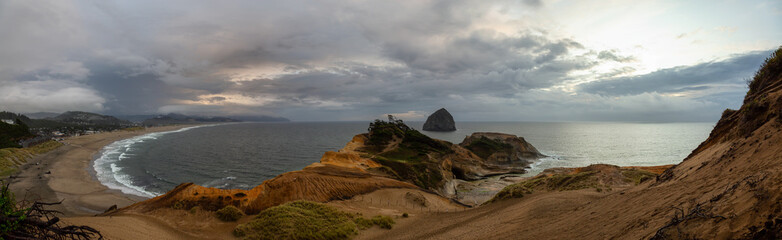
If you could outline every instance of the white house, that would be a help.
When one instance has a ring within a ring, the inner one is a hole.
[[[15,124],[14,120],[10,119],[0,119],[0,121],[4,122],[8,124]]]

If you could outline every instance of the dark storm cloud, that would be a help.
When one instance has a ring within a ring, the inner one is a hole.
[[[601,116],[618,117],[628,116],[641,106],[656,109],[674,109],[659,116],[692,112],[693,108],[675,108],[680,105],[712,109],[725,102],[709,96],[733,96],[735,91],[724,89],[714,84],[735,84],[750,76],[765,53],[754,53],[724,61],[662,70],[638,77],[613,78],[636,71],[629,63],[636,59],[616,50],[591,49],[575,39],[561,37],[526,21],[505,21],[500,15],[515,11],[530,12],[546,8],[540,0],[507,1],[434,0],[428,1],[289,1],[120,1],[70,2],[0,1],[0,32],[4,32],[0,47],[0,107],[16,111],[50,111],[83,110],[123,115],[176,112],[211,115],[280,115],[297,120],[352,120],[374,118],[385,113],[400,113],[414,118],[443,107],[462,113],[458,118],[470,120],[596,120]],[[595,77],[606,80],[581,85],[578,92],[564,92],[555,89],[579,80],[576,73],[591,72],[603,63],[618,66]],[[659,95],[668,92],[702,92],[692,99],[674,98]]]
[[[664,93],[673,93],[696,90],[702,90],[713,84],[744,84],[746,80],[751,77],[763,61],[769,55],[770,51],[761,51],[736,56],[720,61],[707,62],[690,66],[683,66],[659,70],[648,74],[586,83],[579,86],[580,90],[584,92],[610,96],[617,95],[634,95],[651,92]]]

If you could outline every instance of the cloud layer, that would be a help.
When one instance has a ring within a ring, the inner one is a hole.
[[[0,4],[0,31],[4,32],[0,49],[0,108],[20,112],[81,110],[117,114],[143,114],[172,112],[207,115],[279,115],[298,120],[367,120],[393,112],[409,120],[421,120],[430,112],[445,106],[460,120],[592,121],[707,121],[715,119],[722,109],[738,102],[745,89],[742,82],[759,66],[768,51],[748,52],[638,75],[639,58],[628,52],[585,45],[576,38],[548,29],[537,13],[546,9],[547,3],[543,1],[350,1],[293,1],[280,2],[248,1],[229,2],[192,1],[69,2],[5,1]]]

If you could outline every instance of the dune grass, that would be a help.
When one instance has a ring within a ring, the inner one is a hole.
[[[497,193],[487,204],[493,202],[505,199],[517,198],[521,198],[526,194],[531,194],[534,190],[557,191],[566,191],[593,188],[599,192],[606,190],[611,191],[611,187],[602,183],[598,176],[598,171],[584,171],[571,174],[556,174],[548,176],[544,175],[540,175],[530,179],[513,184],[507,186]],[[658,174],[638,169],[618,169],[623,178],[620,180],[626,183],[632,183],[636,185],[655,178]]]
[[[657,175],[657,174],[650,172],[642,170],[636,169],[622,169],[621,172],[624,177],[626,182],[631,182],[637,185],[644,182],[648,180],[654,179]]]
[[[387,216],[376,216],[370,219],[363,218],[357,215],[345,212],[324,204],[306,201],[295,201],[267,209],[261,212],[251,221],[237,226],[234,230],[234,235],[243,239],[312,239],[317,240],[348,239],[357,234],[359,230],[368,229],[375,225],[388,229],[393,226],[394,220]]]
[[[217,218],[223,221],[230,222],[234,222],[240,219],[244,214],[241,210],[236,207],[232,205],[228,205],[217,211],[215,213],[217,216]]]
[[[6,148],[0,149],[0,176],[5,176],[10,175],[17,171],[17,167],[25,163],[36,154],[40,154],[48,152],[57,148],[63,145],[62,143],[55,141],[50,141],[28,148]]]
[[[539,189],[551,191],[559,191],[576,190],[589,188],[602,189],[596,178],[596,172],[592,171],[586,171],[574,174],[557,174],[550,176],[540,176],[507,186],[497,193],[488,203],[511,198],[520,198],[527,194],[531,194],[535,189]]]

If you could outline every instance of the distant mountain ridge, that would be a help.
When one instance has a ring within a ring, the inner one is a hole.
[[[42,119],[55,117],[61,114],[62,113],[46,112],[37,112],[33,113],[23,113],[24,116],[26,116],[31,119]]]
[[[234,119],[225,117],[197,117],[184,115],[180,114],[171,113],[164,115],[159,115],[149,119],[143,120],[142,124],[147,126],[164,125],[178,124],[195,123],[203,123],[236,122],[241,122],[241,120]]]
[[[79,111],[69,111],[54,117],[46,118],[46,120],[56,121],[57,122],[75,124],[80,125],[94,125],[117,126],[130,126],[134,124],[129,121],[125,120],[121,120],[115,117],[111,116]]]
[[[196,123],[210,123],[241,122],[245,121],[256,122],[289,122],[290,120],[286,118],[261,115],[262,116],[230,116],[224,117],[218,116],[214,117],[192,116],[184,115],[182,114],[171,113],[164,115],[157,115],[142,121],[142,125],[150,126],[161,125],[179,124]]]

